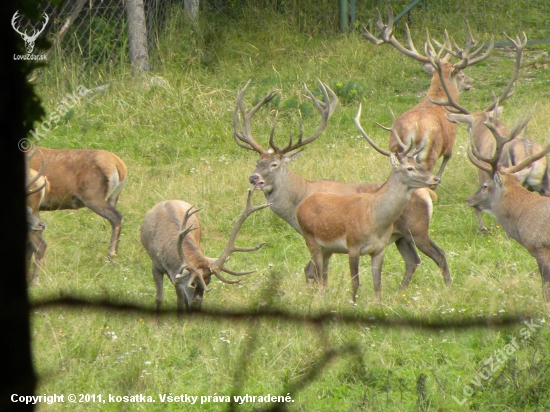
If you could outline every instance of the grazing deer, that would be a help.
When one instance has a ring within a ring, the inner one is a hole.
[[[437,160],[444,157],[436,176],[441,177],[446,166],[452,155],[452,151],[456,136],[456,125],[446,121],[445,116],[446,112],[444,108],[432,102],[445,98],[446,90],[457,102],[459,93],[464,90],[469,90],[473,85],[473,80],[462,72],[465,68],[485,60],[492,51],[494,43],[492,39],[482,55],[484,44],[478,47],[478,41],[474,40],[469,26],[466,21],[467,40],[465,48],[461,49],[445,32],[445,41],[443,45],[433,41],[439,49],[437,54],[428,33],[424,47],[425,55],[420,54],[413,44],[408,26],[405,26],[408,48],[404,46],[394,37],[393,13],[390,7],[388,25],[383,24],[380,12],[378,12],[377,26],[380,31],[380,38],[376,38],[365,27],[362,33],[363,37],[377,45],[387,43],[391,45],[400,52],[424,64],[425,70],[432,75],[431,83],[426,96],[418,105],[400,115],[396,120],[392,129],[384,128],[390,131],[390,151],[402,151],[397,134],[402,138],[404,144],[408,145],[412,141],[418,152],[415,159],[430,171],[434,170]],[[453,64],[449,62],[451,56],[460,60]],[[435,70],[436,62],[440,64],[441,71]],[[443,50],[447,55],[441,57]]]
[[[488,174],[491,178],[486,184],[486,194],[491,212],[507,234],[523,246],[537,261],[542,280],[543,295],[546,302],[550,302],[550,198],[537,195],[524,188],[519,182],[518,173],[531,166],[533,162],[545,156],[550,150],[550,145],[540,152],[524,159],[515,165],[506,168],[499,164],[500,159],[505,145],[516,137],[527,124],[532,116],[532,111],[529,115],[520,117],[506,137],[502,136],[490,117],[485,124],[495,138],[495,149],[492,157],[485,157],[471,144],[468,155],[473,164]]]
[[[400,217],[415,189],[426,187],[435,188],[440,182],[440,178],[434,175],[408,155],[413,145],[401,153],[387,152],[377,147],[360,126],[361,104],[355,121],[359,130],[372,146],[381,153],[389,156],[392,170],[389,178],[380,188],[371,193],[359,193],[348,195],[318,192],[306,198],[297,209],[296,216],[312,258],[315,277],[322,280],[324,286],[328,281],[328,261],[334,253],[348,253],[352,284],[353,302],[355,302],[359,285],[359,260],[361,255],[370,254],[371,264],[375,295],[381,300],[381,274],[385,248],[389,244],[393,231],[394,224]]]
[[[44,175],[50,183],[50,190],[40,204],[40,210],[47,210],[47,211],[87,207],[110,222],[112,229],[108,257],[111,258],[117,255],[122,219],[122,215],[116,208],[118,198],[124,186],[127,174],[127,170],[123,161],[113,153],[103,150],[89,150],[77,149],[57,150],[40,147],[44,162]],[[31,159],[30,166],[36,169],[40,160],[35,157]]]
[[[381,186],[383,182],[352,184],[329,180],[307,180],[294,173],[288,166],[297,159],[301,152],[297,150],[314,141],[324,130],[338,102],[334,92],[327,86],[319,82],[323,96],[322,102],[315,98],[311,92],[304,86],[306,95],[321,115],[321,123],[313,134],[304,138],[300,119],[300,133],[298,141],[291,141],[284,148],[280,148],[274,141],[275,122],[272,127],[269,142],[270,149],[266,150],[252,138],[251,119],[260,108],[274,98],[278,91],[269,92],[257,105],[247,111],[244,102],[244,96],[250,81],[238,93],[233,118],[234,139],[240,147],[257,152],[260,156],[254,172],[250,175],[249,180],[254,189],[262,190],[272,211],[302,235],[302,231],[296,217],[296,210],[303,200],[314,193],[323,192],[345,195],[373,192]],[[434,261],[438,265],[447,286],[452,282],[444,251],[436,245],[429,235],[429,226],[433,208],[432,202],[436,199],[435,193],[428,189],[419,189],[414,192],[394,227],[392,240],[396,245],[405,262],[406,269],[400,288],[406,288],[420,262],[415,246]],[[314,267],[310,261],[305,269],[306,281],[314,279]]]
[[[32,282],[36,280],[39,274],[41,266],[41,262],[45,254],[47,245],[42,236],[42,233],[46,226],[44,222],[39,218],[39,207],[40,203],[49,190],[49,182],[43,175],[44,164],[43,159],[38,171],[34,170],[29,167],[30,161],[37,151],[35,147],[33,150],[26,155],[26,188],[27,204],[26,209],[28,228],[26,249],[27,271],[31,273],[31,259],[34,254],[34,266],[30,280]]]
[[[510,135],[510,130],[497,119],[502,114],[503,108],[498,105],[510,97],[513,93],[516,80],[520,69],[523,53],[527,40],[525,33],[522,40],[507,36],[514,46],[516,51],[516,60],[513,72],[509,81],[502,94],[489,106],[480,112],[471,113],[464,107],[460,105],[449,96],[445,102],[436,102],[442,104],[455,113],[447,114],[447,119],[454,123],[467,125],[472,143],[478,152],[485,157],[490,157],[494,154],[496,143],[492,133],[485,125],[488,121],[494,125],[500,135]],[[504,144],[498,163],[505,168],[516,165],[524,159],[531,155],[542,151],[542,147],[536,142],[530,139],[518,137]],[[538,192],[542,195],[548,195],[550,190],[550,179],[546,158],[542,157],[521,173],[520,183],[529,190]],[[468,205],[473,208],[479,223],[479,228],[483,233],[488,231],[483,221],[482,211],[490,210],[488,203],[487,188],[492,176],[478,168],[479,190],[467,200]]]
[[[223,282],[230,284],[240,282],[226,279],[220,272],[224,272],[236,276],[243,276],[254,271],[236,272],[225,267],[225,263],[232,252],[248,252],[258,250],[263,244],[250,248],[235,247],[235,240],[240,228],[249,215],[270,205],[253,206],[251,202],[253,191],[249,190],[246,207],[237,221],[231,232],[227,245],[217,259],[206,257],[200,249],[201,234],[201,225],[197,214],[198,210],[188,203],[180,200],[171,200],[160,202],[147,212],[141,227],[141,241],[152,261],[152,271],[156,288],[156,308],[159,312],[163,299],[163,287],[164,273],[168,276],[176,291],[178,312],[182,314],[184,306],[189,310],[200,310],[204,293],[207,289],[212,273]]]

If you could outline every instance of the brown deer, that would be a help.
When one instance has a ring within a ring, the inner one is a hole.
[[[200,249],[201,234],[201,226],[197,213],[200,209],[195,209],[191,204],[178,200],[171,200],[160,202],[146,213],[141,229],[141,241],[152,261],[152,271],[156,288],[156,308],[159,312],[163,299],[163,282],[165,273],[176,289],[178,313],[183,312],[184,306],[189,310],[200,310],[204,293],[207,289],[212,274],[225,283],[232,284],[240,281],[226,279],[220,272],[224,272],[236,276],[243,276],[254,271],[236,272],[224,266],[226,262],[232,252],[248,252],[258,250],[263,244],[249,248],[235,247],[235,241],[240,228],[249,215],[270,205],[253,206],[251,202],[253,191],[249,190],[246,207],[237,221],[230,234],[227,245],[217,259],[206,257]]]
[[[47,210],[47,211],[87,207],[110,222],[112,230],[108,255],[109,258],[116,257],[122,224],[122,215],[116,208],[118,198],[124,186],[127,175],[127,170],[123,161],[113,153],[103,150],[90,150],[76,149],[58,150],[40,147],[44,162],[44,175],[50,183],[50,190],[40,204],[40,210]],[[40,159],[32,157],[30,164],[31,168],[38,168]]]
[[[34,256],[34,266],[30,280],[32,282],[37,280],[40,271],[42,260],[46,252],[47,245],[42,236],[42,233],[46,226],[44,222],[39,217],[39,206],[41,201],[49,191],[49,183],[43,175],[44,164],[43,160],[38,171],[34,170],[29,167],[30,160],[36,153],[38,149],[35,148],[26,154],[26,187],[27,205],[26,207],[28,228],[26,250],[27,270],[30,275],[31,271],[31,262],[33,254]]]
[[[496,124],[492,123],[490,117],[485,124],[495,138],[495,151],[491,157],[482,156],[472,144],[468,152],[469,158],[473,164],[488,174],[491,178],[487,183],[486,195],[489,200],[489,206],[497,221],[510,237],[514,239],[524,247],[537,261],[542,280],[543,296],[546,302],[550,302],[550,198],[535,194],[526,189],[519,183],[517,174],[550,152],[550,145],[540,152],[524,159],[515,165],[506,168],[499,164],[505,144],[514,139],[528,123],[533,112],[528,115],[520,117],[506,137],[502,137]]]
[[[401,137],[406,146],[412,141],[418,152],[415,159],[430,171],[434,170],[437,160],[444,157],[436,175],[441,177],[446,166],[452,155],[452,151],[456,136],[456,125],[446,121],[445,116],[446,112],[444,108],[431,101],[445,99],[446,91],[457,101],[459,93],[464,90],[469,90],[473,85],[473,80],[463,72],[465,68],[485,60],[492,51],[494,43],[492,38],[483,54],[484,44],[478,46],[480,41],[474,40],[469,26],[466,21],[467,42],[463,50],[445,33],[445,41],[443,45],[431,40],[427,32],[427,39],[424,45],[425,55],[420,54],[414,46],[408,26],[405,26],[408,48],[404,46],[394,37],[393,13],[390,7],[388,25],[383,24],[380,12],[378,12],[377,26],[380,31],[380,39],[374,36],[364,27],[361,35],[376,45],[387,43],[391,45],[400,52],[424,64],[425,70],[432,75],[431,83],[426,96],[418,105],[399,116],[391,129],[385,128],[390,131],[390,151],[403,151],[396,133]],[[452,57],[459,58],[458,62],[451,64],[449,60]],[[437,61],[440,65],[441,71],[435,70]],[[436,54],[433,42],[439,50]],[[441,57],[442,52],[446,52],[445,56]]]
[[[377,298],[381,301],[381,275],[384,256],[384,250],[389,243],[393,232],[394,223],[400,218],[414,190],[425,187],[435,188],[440,182],[440,178],[434,175],[413,159],[413,155],[408,156],[413,145],[400,153],[383,151],[367,136],[360,125],[361,104],[355,122],[360,131],[370,144],[379,152],[389,156],[392,167],[392,171],[388,179],[382,186],[372,193],[359,193],[348,195],[318,192],[313,194],[302,201],[297,210],[296,216],[312,258],[315,278],[321,279],[324,286],[328,283],[328,261],[334,253],[348,253],[352,286],[353,302],[355,302],[359,285],[359,257],[368,253],[371,257],[371,266],[375,293]]]
[[[248,179],[255,189],[262,190],[272,211],[291,226],[300,234],[303,234],[296,217],[296,210],[303,200],[314,193],[323,192],[345,195],[373,192],[381,186],[383,182],[352,184],[330,180],[307,180],[294,173],[288,166],[297,159],[302,151],[295,151],[316,140],[324,130],[339,100],[330,88],[319,81],[324,101],[318,101],[304,84],[306,95],[321,115],[321,123],[313,134],[304,139],[300,120],[300,132],[298,141],[291,141],[284,148],[280,148],[274,141],[275,122],[272,127],[269,142],[270,149],[266,150],[252,137],[251,119],[260,108],[274,98],[278,91],[269,92],[257,105],[247,111],[244,102],[244,96],[250,81],[238,93],[233,119],[234,137],[237,144],[246,149],[256,151],[260,156],[254,171]],[[444,251],[429,237],[429,226],[436,194],[428,188],[414,191],[403,212],[394,226],[392,238],[405,262],[405,272],[400,288],[406,288],[420,262],[415,246],[434,261],[438,266],[447,285],[451,285],[452,282]],[[305,269],[306,281],[314,279],[314,267],[310,261]]]
[[[515,84],[520,69],[523,53],[527,40],[524,32],[522,41],[518,38],[514,39],[506,35],[515,47],[516,55],[514,70],[508,83],[501,95],[489,106],[480,112],[472,113],[448,96],[446,101],[436,103],[446,105],[448,109],[455,112],[447,115],[447,119],[454,123],[467,125],[471,141],[478,152],[485,157],[491,157],[495,150],[496,142],[490,130],[486,127],[485,123],[489,122],[494,125],[500,135],[509,135],[511,130],[498,120],[504,109],[498,105],[513,94]],[[529,156],[542,151],[542,147],[536,142],[530,139],[517,137],[504,145],[498,163],[505,168],[513,166]],[[542,195],[548,195],[550,190],[550,183],[548,167],[546,158],[542,157],[521,173],[520,183],[529,190],[538,192]],[[488,203],[487,188],[491,175],[478,168],[478,176],[480,185],[478,191],[467,200],[468,205],[473,208],[479,223],[479,229],[483,232],[489,231],[483,222],[482,211],[490,210]]]

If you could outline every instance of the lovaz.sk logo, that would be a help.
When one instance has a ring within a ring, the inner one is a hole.
[[[12,18],[11,23],[14,30],[19,34],[20,34],[25,43],[25,46],[27,53],[26,55],[14,55],[14,60],[46,60],[46,54],[36,55],[32,54],[33,50],[34,50],[35,42],[38,37],[44,30],[49,20],[48,16],[44,11],[43,15],[44,21],[41,28],[39,30],[34,28],[32,30],[32,34],[28,35],[25,31],[21,31],[20,26],[20,20],[21,16],[17,10]]]

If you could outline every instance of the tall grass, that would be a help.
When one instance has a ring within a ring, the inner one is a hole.
[[[230,264],[237,269],[258,268],[238,286],[213,281],[214,290],[206,295],[202,308],[224,310],[267,308],[287,310],[301,315],[334,312],[334,319],[321,328],[275,320],[230,321],[164,317],[159,325],[149,317],[82,310],[54,309],[33,313],[34,357],[40,380],[39,393],[142,394],[156,396],[156,404],[103,403],[100,410],[225,410],[228,404],[184,405],[180,403],[161,404],[157,394],[222,395],[285,395],[294,387],[288,410],[507,410],[543,410],[549,407],[549,331],[546,323],[521,342],[522,325],[501,329],[483,329],[427,331],[382,327],[374,321],[369,326],[338,323],[338,315],[379,316],[397,320],[406,318],[439,320],[486,319],[489,323],[504,316],[524,312],[538,324],[547,320],[548,308],[542,301],[541,282],[535,260],[487,217],[492,233],[480,236],[473,213],[464,201],[476,188],[476,171],[466,158],[467,132],[460,128],[454,155],[446,169],[431,227],[432,237],[446,252],[455,286],[446,290],[436,265],[425,256],[407,291],[398,291],[405,265],[393,246],[388,248],[383,273],[383,303],[376,306],[367,258],[362,259],[357,307],[352,305],[347,257],[333,256],[326,292],[305,287],[303,269],[310,256],[301,237],[268,209],[254,215],[243,226],[237,243],[244,245],[265,241],[267,245],[256,253],[233,257]],[[176,12],[159,41],[156,73],[167,81],[153,86],[148,79],[131,80],[128,68],[108,79],[109,89],[86,98],[40,143],[51,148],[100,148],[116,152],[128,165],[129,177],[118,206],[124,217],[119,259],[108,263],[106,255],[110,230],[108,223],[89,210],[46,212],[47,263],[38,284],[30,290],[32,300],[71,294],[153,307],[155,291],[149,259],[138,238],[144,212],[163,199],[182,199],[202,208],[203,252],[212,257],[221,252],[233,223],[243,206],[257,154],[240,149],[233,141],[231,119],[237,89],[252,78],[246,101],[249,106],[274,87],[281,90],[280,100],[253,118],[253,137],[266,146],[274,108],[281,112],[276,137],[282,143],[298,128],[296,107],[303,108],[305,134],[316,129],[319,119],[300,95],[302,81],[317,95],[316,77],[342,93],[341,103],[324,134],[307,148],[291,169],[308,179],[334,179],[352,182],[386,180],[390,164],[359,138],[353,122],[359,100],[363,102],[363,126],[383,145],[386,137],[372,122],[390,123],[389,106],[398,114],[420,101],[430,81],[420,66],[385,46],[376,47],[354,35],[311,36],[276,13],[261,14],[259,8],[252,19],[237,19],[220,30],[211,26],[187,28]],[[504,122],[510,125],[526,107],[539,102],[527,133],[542,144],[549,144],[548,68],[532,64],[547,58],[541,48],[527,51],[515,94],[505,105]],[[477,110],[491,103],[491,91],[502,89],[513,66],[513,54],[498,49],[487,62],[467,70],[476,81],[476,89],[460,97],[465,106]],[[496,350],[504,348],[513,337],[520,343],[518,348],[462,407],[456,401]],[[66,92],[83,79],[66,82],[46,77],[39,86],[46,108],[52,111]],[[298,391],[296,384],[322,363],[327,350],[341,350],[346,354],[332,358],[314,379]],[[98,404],[40,405],[39,410],[98,410]],[[165,287],[165,307],[176,308],[175,293],[167,280]],[[236,409],[253,410],[266,405],[247,403]],[[253,202],[264,202],[263,195],[257,192]]]

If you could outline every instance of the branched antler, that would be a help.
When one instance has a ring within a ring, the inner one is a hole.
[[[247,204],[237,221],[231,232],[226,246],[217,259],[213,261],[211,267],[212,273],[222,281],[230,284],[237,283],[240,281],[228,280],[221,273],[222,271],[234,276],[243,276],[254,272],[254,270],[250,271],[238,272],[232,270],[225,267],[225,263],[233,252],[251,252],[259,249],[266,243],[262,243],[253,247],[245,248],[235,246],[235,241],[241,227],[244,222],[252,213],[270,206],[270,204],[266,204],[255,206],[252,205],[253,190],[248,190]]]

